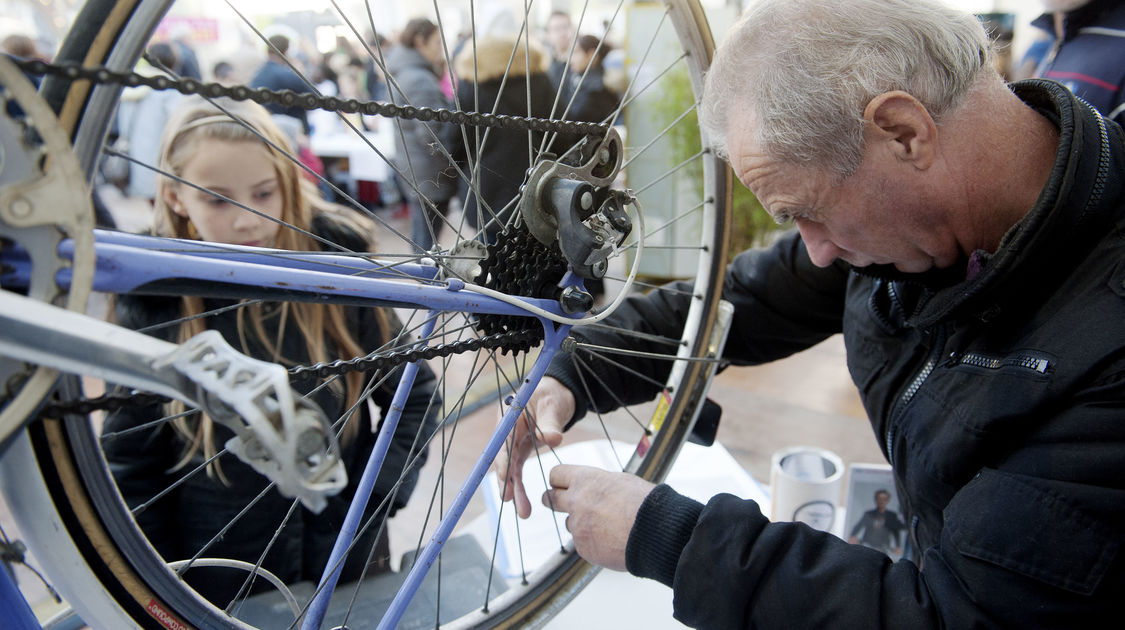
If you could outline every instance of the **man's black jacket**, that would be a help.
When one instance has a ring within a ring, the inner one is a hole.
[[[660,485],[647,499],[634,525],[627,550],[628,570],[673,586],[677,619],[701,628],[1075,628],[1120,627],[1125,580],[1125,372],[1125,141],[1121,130],[1056,84],[1038,79],[1013,86],[1021,99],[1060,126],[1060,144],[1053,172],[1034,209],[1007,234],[995,255],[975,254],[974,273],[903,276],[845,266],[814,267],[798,235],[790,233],[769,249],[741,254],[728,269],[724,295],[737,309],[725,356],[737,364],[755,364],[781,358],[843,332],[849,369],[894,474],[916,552],[914,560],[893,563],[884,555],[797,524],[770,524],[754,503],[723,494],[702,505]],[[674,330],[688,307],[679,292],[657,291],[628,303],[614,324],[656,334]],[[631,375],[606,369],[604,362],[585,361],[600,373],[586,383],[603,383],[628,402],[651,398],[654,391]],[[589,401],[568,360],[561,360],[550,371],[574,390],[581,408],[607,408],[613,399]],[[659,380],[667,376],[665,362],[621,361]],[[629,346],[630,338],[583,331],[594,344]]]

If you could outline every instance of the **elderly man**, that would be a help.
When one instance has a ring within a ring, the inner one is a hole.
[[[578,552],[593,563],[661,581],[674,589],[675,616],[688,625],[706,628],[1037,627],[1088,628],[1120,625],[1119,598],[1125,591],[1125,239],[1125,139],[1121,130],[1057,83],[1037,79],[1007,87],[990,64],[987,37],[975,19],[932,0],[759,0],[731,30],[708,76],[700,114],[708,134],[773,217],[797,228],[767,250],[744,252],[729,267],[724,295],[737,309],[725,356],[741,365],[774,360],[843,332],[849,369],[895,477],[915,556],[901,562],[795,523],[770,523],[755,503],[720,494],[705,505],[627,474],[560,465],[550,473],[549,503],[566,513]],[[542,441],[558,446],[564,427],[590,408],[605,409],[608,400],[588,400],[569,361],[560,361],[529,407]],[[685,311],[683,292],[658,291],[629,301],[614,323],[659,332]],[[533,442],[519,422],[511,457],[497,461],[521,515],[532,509],[518,474]],[[628,372],[602,369],[594,379],[629,401],[653,395],[652,388]],[[577,333],[595,343],[628,347],[631,341],[599,329]],[[668,366],[636,359],[627,366],[661,380]]]

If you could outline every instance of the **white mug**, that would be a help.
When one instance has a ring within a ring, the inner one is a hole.
[[[838,455],[821,448],[805,446],[798,446],[773,453],[771,465],[771,521],[799,521],[821,531],[831,531],[836,519],[841,492],[844,464]]]

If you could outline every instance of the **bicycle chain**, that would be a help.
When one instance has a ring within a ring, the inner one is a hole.
[[[295,376],[311,373],[319,377],[339,375],[354,371],[366,372],[373,370],[393,369],[403,364],[423,359],[430,359],[483,349],[526,350],[538,344],[542,337],[541,331],[537,334],[529,329],[489,335],[478,338],[425,347],[379,354],[372,354],[350,359],[288,368],[288,374]],[[144,406],[167,403],[172,399],[161,395],[142,392],[112,393],[93,398],[85,398],[68,401],[56,401],[47,405],[40,413],[40,417],[57,417],[63,414],[75,414],[84,415],[97,411],[114,411],[129,405]]]
[[[386,102],[364,101],[283,90],[277,91],[264,88],[252,88],[242,85],[227,86],[216,83],[207,83],[189,78],[174,79],[164,75],[147,76],[131,71],[115,71],[102,66],[84,66],[77,62],[50,63],[39,60],[13,60],[24,71],[36,75],[51,75],[73,80],[88,80],[98,84],[132,87],[146,86],[158,91],[175,90],[185,95],[198,95],[211,99],[224,97],[239,101],[251,100],[260,104],[271,104],[308,110],[321,109],[334,112],[353,113],[428,122],[441,122],[502,129],[606,136],[610,128],[608,124],[526,117],[425,107],[401,106]]]
[[[530,340],[537,342],[534,331],[511,331],[477,338],[381,354],[376,354],[350,359],[290,368],[288,373],[295,375],[310,373],[323,377],[354,371],[366,371],[392,368],[421,359],[430,359],[483,349],[489,349],[521,347]],[[537,338],[542,338],[541,331]]]

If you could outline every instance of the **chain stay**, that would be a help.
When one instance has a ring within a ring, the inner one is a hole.
[[[401,365],[423,359],[430,359],[483,349],[495,349],[500,348],[521,349],[530,344],[534,344],[542,337],[531,331],[513,331],[466,340],[408,350],[303,366],[295,366],[287,371],[292,375],[312,373],[320,377],[340,375],[355,371],[365,372],[373,370],[393,369]],[[129,406],[146,406],[167,403],[172,399],[161,395],[144,392],[117,392],[97,397],[54,402],[45,407],[41,413],[41,417],[56,417],[66,414],[86,415],[95,411],[113,411]]]

